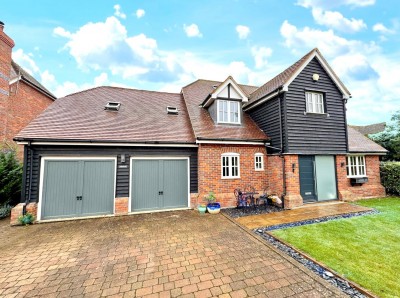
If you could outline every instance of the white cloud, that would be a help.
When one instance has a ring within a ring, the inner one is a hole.
[[[72,34],[64,29],[65,28],[60,27],[56,27],[53,31],[53,33],[57,36],[63,37],[66,38],[71,38],[72,36]]]
[[[374,32],[378,32],[382,34],[394,34],[395,32],[394,30],[390,29],[389,29],[381,23],[378,23],[374,25],[373,28],[372,28]]]
[[[320,25],[324,25],[331,28],[344,32],[350,33],[354,33],[366,28],[367,26],[362,19],[355,19],[353,18],[349,19],[345,18],[342,14],[336,11],[324,11],[320,8],[312,8],[312,14],[315,21]]]
[[[18,49],[12,53],[12,58],[25,70],[31,75],[34,75],[34,73],[38,73],[40,70],[39,68],[33,59],[34,55],[31,53],[25,53],[22,49]]]
[[[236,32],[237,32],[240,39],[246,39],[248,36],[250,32],[250,28],[246,26],[242,25],[237,25],[236,28]]]
[[[94,78],[94,85],[97,86],[101,86],[106,85],[108,81],[108,77],[107,73],[104,72],[102,73],[98,76]]]
[[[342,6],[361,7],[370,6],[375,4],[376,0],[337,0],[333,1],[319,0],[298,0],[296,4],[300,6],[302,6],[306,8],[314,7],[325,8],[325,9],[335,7]]]
[[[142,18],[145,14],[145,10],[141,9],[138,9],[136,12],[136,16],[138,19]]]
[[[46,70],[40,74],[41,79],[40,80],[43,85],[47,88],[51,89],[56,83],[56,80],[54,75],[47,70]]]
[[[269,58],[272,54],[272,50],[271,48],[263,47],[259,47],[255,46],[251,48],[252,57],[253,55],[255,62],[255,67],[258,69],[265,67],[267,64],[267,58]]]
[[[121,11],[121,6],[119,4],[115,4],[117,5],[114,5],[114,15],[122,19],[126,19],[126,14]]]
[[[185,24],[183,27],[185,32],[188,37],[202,37],[202,33],[200,31],[197,25],[196,24],[192,24],[188,26]]]

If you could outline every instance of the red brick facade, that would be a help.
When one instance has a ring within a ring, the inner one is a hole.
[[[20,224],[18,220],[19,217],[23,215],[23,208],[25,205],[25,203],[19,203],[18,205],[14,207],[11,211],[10,225],[18,225]],[[29,203],[26,208],[26,211],[34,216],[36,222],[37,218],[37,203]]]
[[[199,204],[204,203],[203,198],[210,191],[214,192],[218,202],[220,202],[222,207],[231,207],[236,206],[234,191],[237,188],[243,189],[247,185],[252,185],[258,192],[262,192],[267,185],[267,158],[265,146],[233,145],[222,145],[200,144],[198,150],[198,196],[194,195],[190,196],[192,200],[191,204],[193,208]],[[221,178],[221,155],[224,153],[236,153],[240,155],[240,178],[226,179]],[[264,153],[264,171],[255,171],[255,153]]]
[[[33,87],[29,85],[21,79],[9,86],[9,81],[11,69],[11,52],[13,44],[6,42],[6,38],[10,39],[3,31],[3,27],[0,26],[0,148],[4,146],[17,149],[18,156],[22,161],[23,155],[23,145],[17,147],[13,140],[16,134],[35,118],[53,102],[51,98],[38,91]],[[7,77],[6,81],[3,76]]]
[[[365,155],[366,169],[366,174],[368,177],[368,182],[361,185],[357,185],[353,186],[350,184],[350,180],[347,176],[346,163],[346,155],[337,155],[336,158],[336,165],[338,181],[339,199],[347,201],[352,201],[358,199],[365,198],[378,197],[382,197],[386,195],[384,187],[381,185],[380,174],[380,165],[379,156],[375,155]]]

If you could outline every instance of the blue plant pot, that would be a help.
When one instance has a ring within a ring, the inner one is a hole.
[[[207,211],[211,214],[216,214],[220,212],[220,203],[216,203],[218,202],[214,203],[209,203],[207,206]]]

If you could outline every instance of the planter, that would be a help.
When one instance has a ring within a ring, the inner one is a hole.
[[[199,205],[198,208],[199,213],[201,214],[205,214],[205,213],[207,209],[207,208],[208,207]]]
[[[207,206],[207,211],[211,214],[216,214],[220,212],[220,203],[209,203]]]

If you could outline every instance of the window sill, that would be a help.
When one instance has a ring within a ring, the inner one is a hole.
[[[238,177],[221,177],[221,179],[226,180],[240,179],[240,176],[236,176]]]
[[[262,172],[260,171],[264,171],[264,169],[255,169],[255,171]]]
[[[347,176],[348,179],[355,178],[368,178],[368,176],[367,175],[363,175],[361,176]]]
[[[326,118],[330,117],[330,114],[328,113],[320,113],[308,112],[304,111],[304,115],[306,116],[321,117],[326,117]]]

